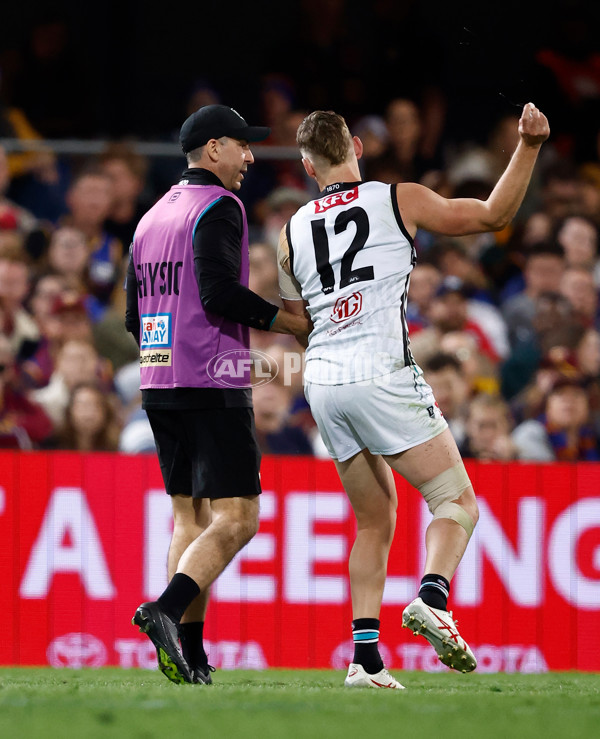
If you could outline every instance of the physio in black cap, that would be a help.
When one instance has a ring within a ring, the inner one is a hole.
[[[234,110],[221,104],[201,107],[184,122],[179,137],[189,165],[178,184],[162,197],[139,222],[133,241],[127,275],[127,328],[140,344],[140,370],[142,377],[142,402],[153,431],[166,492],[171,496],[175,524],[168,557],[168,586],[156,601],[139,605],[132,621],[154,642],[161,671],[175,683],[211,684],[211,670],[203,645],[203,629],[211,583],[258,529],[260,451],[255,431],[250,381],[237,385],[219,381],[209,368],[217,361],[223,347],[236,346],[226,354],[246,360],[250,355],[249,328],[295,335],[305,347],[310,327],[307,318],[289,313],[268,302],[248,288],[249,259],[247,221],[243,205],[234,193],[240,188],[247,168],[254,160],[249,144],[267,138],[270,128],[251,126]],[[157,337],[151,329],[141,331],[140,316],[146,326],[161,325],[164,330]],[[171,282],[164,280],[168,274],[177,275]]]

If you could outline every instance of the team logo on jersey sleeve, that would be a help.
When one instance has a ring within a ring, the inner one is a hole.
[[[355,200],[359,197],[359,191],[358,186],[351,189],[334,193],[315,201],[315,213],[321,213],[329,209],[329,208],[341,205],[345,205]]]
[[[140,350],[140,366],[146,366],[151,364],[162,366],[171,366],[171,350],[172,346],[171,323],[171,313],[162,313],[160,314],[146,314],[141,316],[142,329],[141,333]]]
[[[339,297],[335,304],[331,315],[330,320],[336,323],[340,323],[355,317],[362,311],[362,293],[357,291],[346,297]]]

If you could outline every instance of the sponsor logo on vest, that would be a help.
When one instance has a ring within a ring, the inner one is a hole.
[[[359,191],[357,186],[352,189],[337,193],[332,194],[315,201],[315,213],[321,213],[332,207],[347,204],[355,200],[359,197]]]
[[[277,361],[269,355],[261,351],[245,350],[229,350],[218,354],[211,358],[207,365],[207,373],[214,382],[225,387],[233,387],[237,388],[262,385],[272,381],[280,371]]]
[[[47,648],[47,656],[49,664],[54,667],[65,667],[78,669],[84,667],[102,667],[107,661],[107,651],[103,642],[94,635],[86,633],[68,633],[54,639]]]
[[[173,193],[170,197],[168,201],[169,203],[175,201],[180,197],[181,193],[180,191]]]
[[[149,365],[171,366],[172,362],[172,353],[170,349],[163,351],[156,350],[140,351],[140,366],[143,367]]]
[[[142,350],[157,348],[171,348],[171,313],[162,313],[160,314],[145,314],[141,315],[142,331],[140,346]]]
[[[330,320],[336,323],[340,323],[354,317],[360,313],[362,309],[362,293],[358,291],[347,297],[339,297],[335,304],[331,315]]]

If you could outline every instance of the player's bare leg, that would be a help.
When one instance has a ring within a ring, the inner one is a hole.
[[[353,637],[355,644],[355,653],[345,683],[347,687],[381,687],[399,689],[403,687],[385,668],[378,651],[379,617],[387,570],[388,557],[395,530],[397,498],[392,472],[381,458],[363,450],[349,460],[335,463],[342,483],[353,508],[357,523],[357,534],[349,559],[349,571],[353,612]]]
[[[434,572],[444,576],[447,580],[451,580],[465,552],[469,539],[467,532],[457,522],[447,519],[436,519],[429,524],[426,534],[426,548],[427,552],[424,570],[428,572]],[[458,497],[455,501],[466,508],[464,503],[469,501],[468,497],[464,494]],[[474,500],[474,494],[471,487],[470,494]]]
[[[441,473],[462,462],[460,454],[450,431],[446,429],[441,434],[422,444],[395,455],[384,457],[389,465],[417,489]],[[433,519],[427,530],[426,539],[427,556],[425,566],[425,572],[434,572],[451,580],[460,562],[468,544],[469,536],[464,528],[455,521],[443,518]],[[471,485],[452,501],[463,507],[475,526],[478,519],[478,508],[473,489]]]
[[[386,461],[411,484],[423,492],[424,497],[430,483],[436,484],[441,481],[447,485],[456,477],[457,481],[456,497],[446,501],[444,515],[449,508],[450,519],[443,515],[434,517],[426,532],[426,545],[427,553],[424,574],[419,595],[403,612],[403,625],[426,638],[436,650],[441,661],[453,668],[465,672],[475,669],[477,663],[468,645],[460,635],[452,616],[447,609],[447,598],[451,580],[463,556],[473,528],[478,519],[478,509],[473,489],[466,477],[461,481],[464,472],[459,452],[450,431],[446,430],[431,440],[399,454],[386,457]]]
[[[349,460],[342,462],[335,460],[337,470],[354,512],[357,524],[357,535],[349,557],[349,571],[351,587],[353,618],[378,618],[384,589],[389,552],[395,531],[397,498],[392,472],[381,458],[364,450]]]

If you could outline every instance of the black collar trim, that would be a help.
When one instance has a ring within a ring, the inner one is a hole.
[[[321,191],[320,196],[321,197],[337,192],[346,191],[354,188],[363,183],[360,181],[356,181],[354,182],[347,182],[333,183],[325,187],[323,191]]]
[[[218,176],[209,170],[202,168],[187,168],[182,174],[181,179],[178,184],[205,185],[214,185],[224,187],[223,183],[218,177]]]

